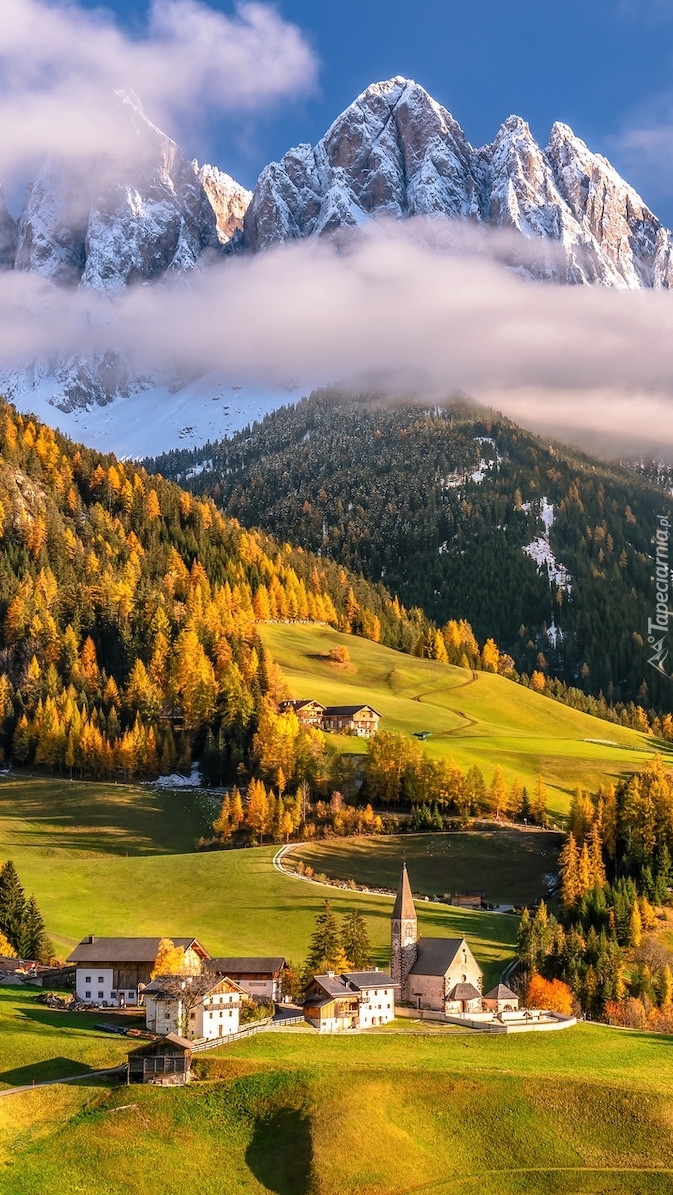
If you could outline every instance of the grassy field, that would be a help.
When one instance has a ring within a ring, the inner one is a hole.
[[[283,954],[297,961],[305,958],[316,915],[327,895],[340,915],[357,905],[366,917],[377,963],[388,964],[390,897],[345,892],[303,882],[278,872],[271,863],[277,848],[269,845],[247,850],[196,854],[191,852],[207,795],[200,798],[179,793],[154,795],[141,788],[69,784],[62,781],[5,779],[0,782],[0,858],[12,857],[27,891],[36,895],[55,945],[63,956],[84,934],[196,935],[213,954]],[[490,982],[496,980],[512,950],[516,927],[514,919],[496,914],[476,913],[419,903],[419,928],[425,935],[468,936]],[[166,853],[157,854],[157,842]]]
[[[373,838],[334,839],[324,842],[296,845],[284,857],[284,863],[291,866],[300,860],[329,877],[345,880],[352,879],[365,886],[396,888],[402,862],[406,860],[414,892],[423,895],[450,895],[456,892],[483,891],[485,900],[492,904],[518,904],[531,903],[548,892],[548,875],[555,875],[562,836],[553,832],[503,830],[494,832],[474,832]]]
[[[580,713],[495,675],[472,672],[427,660],[416,659],[362,639],[312,625],[265,625],[260,628],[263,639],[284,672],[296,698],[315,698],[325,704],[369,702],[381,713],[385,729],[404,732],[431,731],[426,749],[430,755],[452,757],[465,770],[478,763],[489,781],[497,763],[502,766],[510,783],[516,776],[531,786],[540,772],[549,786],[550,808],[560,814],[567,812],[570,796],[577,785],[594,789],[605,778],[615,778],[643,765],[655,749],[645,736]],[[336,665],[326,658],[331,647],[345,643],[352,660],[351,667]],[[355,738],[340,738],[344,750],[362,751],[362,744]]]
[[[583,1026],[560,1034],[494,1039],[445,1033],[427,1035],[412,1027],[399,1033],[383,1030],[360,1036],[327,1038],[308,1033],[267,1034],[200,1057],[198,1067],[205,1080],[183,1090],[106,1089],[95,1080],[0,1098],[0,1189],[4,1195],[89,1195],[141,1195],[154,1188],[168,1195],[413,1195],[417,1192],[501,1195],[669,1195],[673,1188],[673,1048],[665,1038]]]

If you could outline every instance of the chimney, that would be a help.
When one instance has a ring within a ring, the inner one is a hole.
[[[89,935],[84,939],[84,943],[87,944],[94,945],[96,940],[94,935]]]
[[[335,975],[334,971],[331,970],[327,972],[327,977],[331,979],[332,979],[336,976]]]

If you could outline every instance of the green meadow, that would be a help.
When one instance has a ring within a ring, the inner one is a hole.
[[[309,1030],[267,1034],[198,1057],[196,1082],[188,1089],[113,1088],[85,1075],[79,1082],[0,1098],[0,1190],[6,1195],[67,1195],[96,1191],[100,1195],[142,1195],[157,1188],[167,1195],[410,1195],[420,1192],[501,1195],[664,1195],[673,1191],[673,1054],[669,1040],[654,1035],[621,1033],[588,1025],[556,1034],[499,1039],[443,1032],[429,1034],[412,1025],[351,1037],[321,1037]],[[121,1043],[109,1042],[110,1062]]]
[[[655,745],[646,736],[575,711],[501,677],[411,657],[366,640],[309,624],[266,624],[260,627],[263,640],[283,670],[295,698],[314,698],[324,704],[369,703],[382,715],[382,728],[398,732],[432,732],[424,747],[431,756],[452,757],[464,771],[477,764],[490,782],[495,766],[500,763],[509,783],[516,777],[531,787],[540,772],[548,785],[550,809],[560,816],[567,812],[571,794],[577,785],[591,789],[608,779],[614,780],[643,765],[654,755]],[[331,647],[346,645],[352,664],[338,665],[328,660]],[[339,736],[342,750],[362,751],[361,740]]]
[[[392,901],[389,897],[340,891],[288,877],[272,866],[277,846],[197,854],[193,846],[219,804],[206,794],[168,793],[127,786],[80,784],[57,780],[11,779],[0,781],[0,858],[13,858],[26,891],[36,895],[57,950],[63,957],[83,935],[195,935],[214,954],[282,954],[298,962],[306,956],[316,914],[327,896],[341,916],[356,904],[366,917],[377,963],[388,964],[389,924]],[[516,933],[516,920],[500,914],[471,912],[419,902],[419,927],[425,935],[468,936],[489,980],[495,980],[511,955]]]
[[[284,864],[291,868],[301,861],[319,873],[338,880],[353,880],[365,886],[393,888],[397,886],[402,860],[406,861],[414,892],[424,896],[450,896],[457,892],[483,891],[484,900],[491,904],[528,904],[548,892],[548,877],[556,875],[559,850],[563,840],[562,834],[550,831],[504,829],[492,831],[336,839],[293,846],[284,857]]]

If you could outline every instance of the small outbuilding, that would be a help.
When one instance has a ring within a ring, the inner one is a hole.
[[[481,1011],[482,1005],[482,999],[481,994],[471,982],[462,982],[457,984],[449,991],[446,1004],[446,1011],[463,1013]]]
[[[504,1011],[518,1011],[520,1003],[519,997],[504,984],[500,983],[483,997],[483,1004],[485,1009],[496,1013],[500,1013]]]
[[[166,1036],[147,1043],[129,1052],[128,1061],[127,1081],[130,1085],[135,1083],[169,1085],[183,1085],[189,1082],[192,1052],[191,1042],[173,1033]]]

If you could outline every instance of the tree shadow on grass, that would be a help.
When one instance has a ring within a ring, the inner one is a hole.
[[[281,1108],[268,1117],[258,1121],[246,1153],[246,1162],[255,1177],[264,1189],[277,1195],[309,1195],[313,1188],[312,1181],[313,1153],[309,1119],[304,1112],[291,1108]]]
[[[86,1079],[96,1073],[96,1069],[81,1062],[61,1056],[58,1056],[36,1062],[26,1066],[13,1068],[0,1073],[0,1084],[11,1087],[28,1086],[49,1081],[78,1076],[78,1081]]]

